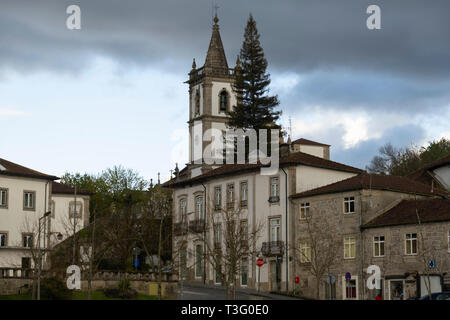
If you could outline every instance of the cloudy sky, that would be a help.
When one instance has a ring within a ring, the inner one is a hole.
[[[146,178],[155,178],[158,171],[166,178],[177,161],[180,165],[187,161],[188,86],[184,84],[194,56],[199,66],[203,64],[211,33],[212,0],[42,0],[38,1],[0,0],[0,157],[50,174],[61,175],[66,171],[95,173],[118,164],[137,170]],[[331,156],[333,160],[364,168],[382,145],[389,141],[399,147],[425,144],[429,141],[443,137],[450,138],[450,4],[448,0],[390,0],[384,1],[370,0],[216,0],[219,7],[220,29],[229,64],[233,65],[242,43],[245,24],[250,12],[255,16],[272,78],[271,93],[278,94],[283,112],[282,124],[287,126],[291,117],[293,138],[303,137],[332,145]],[[67,30],[66,25],[66,8],[73,4],[80,5],[82,14],[81,30]],[[366,9],[371,3],[381,6],[381,30],[368,30],[366,26]]]

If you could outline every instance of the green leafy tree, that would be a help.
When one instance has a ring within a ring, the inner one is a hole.
[[[272,129],[281,128],[276,123],[282,112],[273,110],[279,105],[278,96],[270,96],[268,87],[271,81],[270,76],[266,71],[268,64],[259,40],[260,36],[257,29],[255,21],[250,13],[245,31],[244,40],[237,63],[235,70],[235,83],[233,89],[237,96],[237,104],[234,109],[228,113],[229,117],[228,126],[232,128],[253,129]]]
[[[379,149],[379,154],[372,159],[370,165],[366,167],[366,170],[371,173],[397,175],[404,176],[417,170],[429,164],[446,156],[450,155],[450,140],[443,138],[438,141],[432,141],[426,146],[421,147],[397,148],[388,143]]]

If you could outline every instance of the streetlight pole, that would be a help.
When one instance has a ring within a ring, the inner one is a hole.
[[[43,216],[38,219],[38,266],[38,270],[37,289],[37,300],[40,300],[40,282],[42,263],[42,254],[40,242],[41,242],[41,220],[46,218],[47,216],[51,214],[51,211],[47,211],[49,212],[45,212]],[[44,239],[45,237],[45,231],[44,233]]]

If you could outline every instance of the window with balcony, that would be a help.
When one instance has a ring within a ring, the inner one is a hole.
[[[187,202],[186,198],[182,198],[181,200],[180,198],[180,209],[179,222],[186,222],[186,221],[187,215],[186,217],[187,209]]]
[[[203,219],[203,196],[197,196],[196,199],[196,218],[200,220]]]
[[[385,253],[385,237],[383,236],[375,236],[374,239],[374,257],[383,257]]]
[[[354,259],[355,257],[356,246],[356,242],[355,237],[345,237],[344,240],[344,259]]]
[[[244,248],[248,248],[248,224],[247,220],[242,220],[240,223],[240,233],[241,247]]]
[[[269,202],[278,202],[279,200],[279,178],[277,177],[274,177],[270,178],[270,195]]]
[[[347,214],[354,213],[355,211],[355,198],[353,197],[344,197],[344,213]]]

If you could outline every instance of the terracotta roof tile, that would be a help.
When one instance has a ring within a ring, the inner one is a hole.
[[[310,140],[302,138],[301,138],[292,142],[292,144],[312,145],[315,146],[329,146],[331,145],[325,144],[324,144]]]
[[[53,182],[52,185],[52,194],[69,194],[73,195],[75,191],[74,188],[68,186],[61,183],[55,182]],[[86,190],[78,189],[77,190],[77,194],[84,195],[91,195],[92,193]]]
[[[58,177],[51,175],[49,175],[33,170],[17,164],[6,160],[1,158],[0,159],[0,175],[18,176],[25,177],[36,178],[50,180],[55,180],[59,179]]]
[[[403,200],[398,204],[392,208],[362,226],[362,228],[371,228],[388,226],[412,224],[418,223],[418,220],[416,212],[417,207],[419,217],[421,223],[426,223],[444,221],[450,221],[450,199],[422,199],[420,200]]]
[[[280,166],[297,165],[303,165],[348,172],[360,173],[364,172],[363,170],[329,160],[314,156],[301,152],[290,153],[287,157],[280,158]],[[169,187],[176,187],[184,185],[188,183],[195,183],[221,176],[230,175],[257,170],[265,166],[260,163],[255,164],[239,164],[223,165],[216,169],[207,172],[196,177],[177,181],[175,178],[164,183],[164,186]]]
[[[431,193],[431,187],[404,177],[397,176],[370,174],[364,173],[338,182],[337,182],[293,195],[292,198],[297,198],[330,193],[334,193],[354,190],[369,189],[385,190],[401,192],[422,194],[429,195],[444,195],[449,193],[438,190]]]

